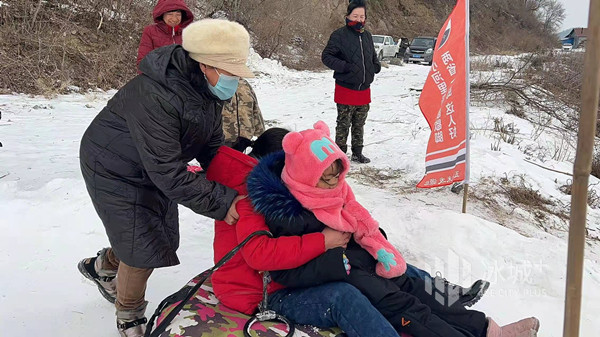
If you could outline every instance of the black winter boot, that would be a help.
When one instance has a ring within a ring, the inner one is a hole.
[[[349,146],[345,145],[341,145],[337,144],[338,146],[342,151],[342,152],[347,153],[347,147]]]
[[[473,305],[479,301],[488,289],[490,285],[489,281],[482,280],[478,280],[469,288],[464,290],[466,291],[460,296],[459,300],[464,306],[469,307]]]
[[[363,147],[361,146],[359,147],[352,147],[352,154],[351,159],[353,162],[364,163],[369,163],[370,161],[370,159],[362,154],[362,151]]]
[[[451,283],[440,275],[437,275],[433,280],[436,289],[444,292],[449,295],[449,300],[453,302],[457,301],[464,306],[469,307],[473,305],[480,300],[491,284],[484,280],[477,280],[468,288],[464,288],[458,285]]]

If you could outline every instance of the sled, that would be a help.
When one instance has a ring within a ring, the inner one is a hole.
[[[266,309],[266,304],[263,306],[264,310],[254,316],[247,315],[227,307],[219,302],[213,291],[210,277],[212,273],[234,256],[252,237],[260,235],[273,236],[269,231],[258,231],[251,234],[211,268],[196,276],[177,292],[167,297],[161,302],[148,322],[145,337],[202,337],[206,336],[221,337],[252,337],[256,336],[265,337],[342,337],[346,335],[340,328],[319,328],[312,326],[294,324],[286,318]],[[266,271],[263,275],[263,283],[268,277]],[[264,283],[263,290],[266,297],[266,283]],[[410,337],[402,333],[401,337]]]
[[[187,302],[178,314],[159,336],[164,337],[243,337],[244,325],[252,317],[229,308],[221,304],[213,293],[209,277]],[[270,337],[280,337],[288,334],[287,326],[282,322],[257,322],[251,326],[251,336]],[[321,329],[315,327],[295,324],[294,337],[341,337],[346,335],[339,328]],[[164,318],[177,306],[178,302],[165,308],[157,319],[157,327],[161,326]],[[195,277],[181,289],[191,289],[200,281],[205,278],[207,271]]]

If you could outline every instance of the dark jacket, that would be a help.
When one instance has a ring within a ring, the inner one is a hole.
[[[182,44],[182,30],[188,25],[193,22],[194,16],[183,0],[159,0],[153,10],[153,16],[154,24],[146,26],[143,31],[138,50],[138,55],[136,64],[139,65],[142,59],[151,51],[157,48],[173,44]],[[180,24],[175,27],[169,27],[163,20],[163,13],[178,10],[182,11],[182,19]]]
[[[173,45],[154,50],[142,61],[140,68],[143,74],[136,77],[119,90],[92,122],[83,136],[80,149],[80,160],[83,176],[93,203],[106,229],[111,245],[119,259],[131,266],[141,268],[151,268],[175,265],[179,263],[176,253],[179,243],[179,236],[177,204],[181,204],[200,214],[216,219],[223,219],[237,193],[233,190],[214,182],[207,181],[204,176],[186,172],[187,163],[195,157],[206,169],[223,141],[221,110],[223,104],[208,91],[206,82],[199,69],[199,64],[190,58],[180,45]]]
[[[346,282],[359,289],[393,326],[400,332],[415,336],[444,336],[451,337],[484,336],[486,327],[485,314],[474,311],[467,311],[458,301],[451,305],[444,305],[444,301],[438,302],[438,294],[433,295],[422,280],[409,278],[405,275],[391,279],[382,278],[375,273],[376,262],[368,252],[351,239],[346,250],[341,248],[331,249],[297,268],[270,272],[274,281],[289,287],[310,287],[327,282],[338,281]],[[247,184],[248,194],[256,211],[264,216],[264,220],[275,237],[288,237],[322,231],[325,227],[311,212],[303,208],[284,185],[280,177],[285,158],[284,152],[279,152],[263,158],[248,176]],[[342,258],[344,252],[350,262],[351,269],[348,275],[344,268]],[[270,259],[279,259],[284,257],[275,256]],[[435,308],[435,316],[430,308]]]
[[[279,152],[263,158],[250,174],[247,183],[248,194],[257,212],[264,215],[266,224],[275,237],[284,236],[299,236],[310,233],[320,232],[325,228],[324,224],[317,219],[313,213],[303,207],[294,197],[284,184],[280,177],[283,168],[285,156],[283,152]],[[363,273],[371,274],[375,277],[376,260],[353,240],[350,240],[347,249],[337,248],[328,250],[323,254],[300,267],[294,269],[270,272],[274,281],[289,287],[308,287],[328,282],[341,281],[352,283],[354,274]],[[343,253],[347,256],[352,267],[351,276],[347,274],[343,264]],[[375,297],[385,296],[381,294],[372,294]],[[359,289],[367,287],[360,287],[354,284]],[[378,287],[372,287],[375,291]]]
[[[328,67],[335,71],[333,76],[336,80],[336,84],[354,90],[364,90],[369,88],[374,79],[374,74],[379,73],[382,68],[377,58],[371,33],[367,31],[360,33],[351,28],[345,26],[338,29],[332,33],[326,46],[322,53],[322,62]]]

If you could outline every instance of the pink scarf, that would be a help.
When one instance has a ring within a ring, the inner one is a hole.
[[[357,202],[351,188],[344,179],[344,174],[340,175],[338,186],[332,189],[324,189],[307,185],[292,179],[284,168],[282,178],[292,194],[303,206],[315,214],[316,218],[332,229],[344,232],[354,233],[354,239],[378,261],[376,271],[378,275],[388,278],[398,277],[406,272],[406,263],[399,251],[388,242],[379,230],[379,226],[377,222],[363,206]]]

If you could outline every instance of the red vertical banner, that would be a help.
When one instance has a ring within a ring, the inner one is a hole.
[[[416,185],[420,188],[431,188],[447,185],[467,179],[468,171],[468,96],[468,2],[464,0],[458,0],[456,5],[443,27],[438,36],[430,71],[419,100],[419,106],[431,129],[431,133],[428,144],[425,162],[426,170],[424,178]]]

